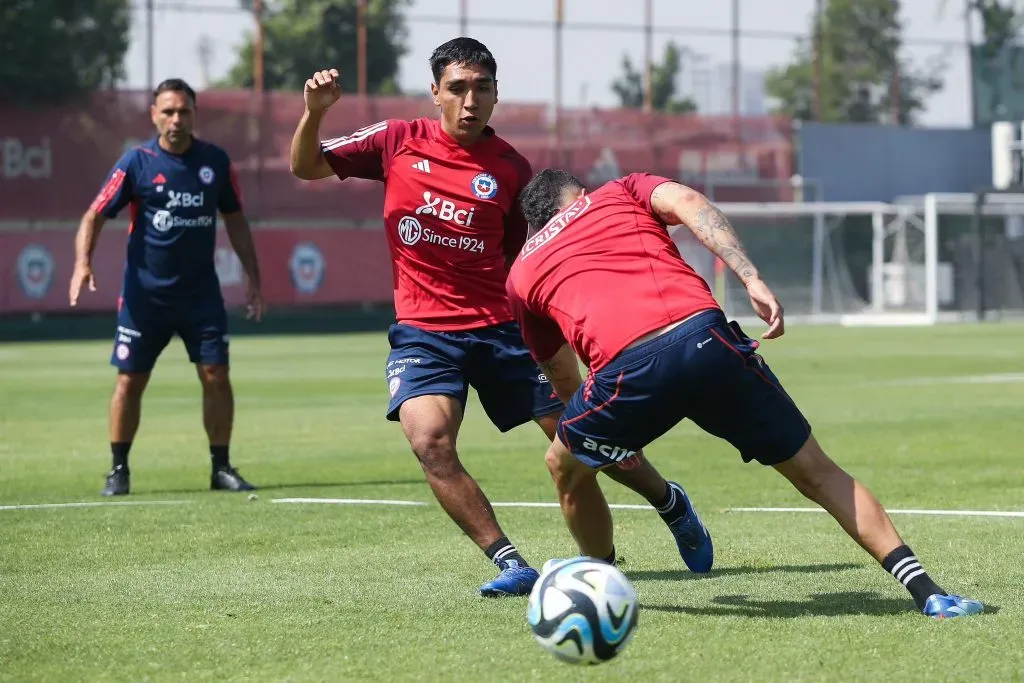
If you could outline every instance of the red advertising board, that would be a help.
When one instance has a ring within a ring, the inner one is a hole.
[[[381,225],[382,184],[358,179],[307,182],[296,179],[287,168],[291,135],[303,109],[301,93],[269,93],[261,103],[250,92],[213,90],[199,93],[196,134],[226,148],[237,169],[247,215],[260,223],[254,231],[264,282],[268,305],[387,303],[393,299],[391,266]],[[74,258],[72,229],[122,152],[152,135],[148,92],[100,92],[85,101],[59,107],[18,108],[0,103],[0,313],[67,310],[67,286]],[[539,104],[501,103],[492,121],[497,131],[529,159],[534,168],[566,168],[593,187],[628,172],[645,171],[671,177],[703,190],[713,181],[716,201],[788,201],[793,158],[790,121],[770,116],[740,118],[645,113],[637,110],[563,110],[556,138],[551,108]],[[343,135],[383,119],[437,116],[431,100],[419,97],[345,97],[325,119],[324,136]],[[115,308],[123,269],[125,233],[111,225],[103,232],[95,258],[99,292],[82,294],[79,310],[109,310]],[[216,253],[223,289],[230,306],[244,302],[244,279],[223,233]]]
[[[560,136],[555,139],[551,110],[542,104],[503,103],[496,109],[493,126],[539,169],[546,166],[564,167],[594,185],[626,172],[647,171],[678,179],[701,189],[710,178],[716,181],[716,198],[726,201],[786,201],[789,197],[786,183],[792,174],[791,126],[787,120],[773,117],[732,118],[646,113],[636,110],[564,110],[560,118]],[[0,221],[78,220],[122,151],[153,135],[146,92],[111,92],[97,94],[91,100],[61,107],[20,108],[0,105]],[[355,180],[300,181],[288,170],[288,152],[292,134],[303,109],[301,93],[270,93],[262,104],[249,92],[213,90],[199,93],[196,134],[224,147],[235,162],[249,215],[264,220],[326,219],[344,222],[378,221],[383,191],[378,183]],[[438,115],[430,100],[423,98],[345,96],[324,121],[324,136],[338,136],[387,118],[409,118]]]
[[[254,237],[260,262],[264,297],[269,307],[314,304],[386,303],[393,298],[393,280],[385,237],[381,230],[275,228],[271,226],[254,230]],[[0,314],[24,312],[69,312],[68,287],[74,262],[73,233],[67,230],[0,232]],[[111,311],[116,308],[124,266],[126,232],[111,229],[102,233],[94,257],[97,292],[84,291],[75,310],[90,311]],[[221,230],[216,251],[217,268],[226,302],[231,306],[244,304],[247,284],[241,266]]]

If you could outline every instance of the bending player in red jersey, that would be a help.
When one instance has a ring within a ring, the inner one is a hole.
[[[433,102],[441,109],[440,119],[384,120],[343,137],[321,140],[320,127],[328,109],[341,97],[334,69],[316,72],[305,84],[306,110],[296,130],[291,149],[291,168],[296,177],[311,180],[331,177],[372,179],[385,183],[384,222],[392,259],[397,322],[389,329],[390,352],[385,373],[390,399],[386,418],[399,421],[435,495],[450,516],[499,568],[499,576],[481,587],[482,595],[527,595],[538,576],[500,528],[487,498],[459,461],[455,444],[472,384],[488,417],[502,433],[533,419],[551,440],[563,406],[525,347],[510,310],[505,290],[507,267],[526,239],[526,226],[515,200],[532,175],[529,162],[487,125],[497,100],[496,62],[485,46],[471,38],[457,38],[438,47],[431,57]],[[634,469],[608,472],[656,505],[671,497],[666,483],[648,463],[640,461]],[[673,531],[678,541],[710,549],[710,541]],[[684,503],[661,511],[668,521]]]
[[[945,593],[926,573],[873,494],[827,457],[812,434],[810,426],[757,350],[759,345],[725,317],[706,284],[681,257],[666,226],[684,224],[742,280],[757,315],[770,325],[763,337],[770,340],[784,334],[783,309],[746,254],[727,218],[700,193],[663,177],[633,173],[587,194],[583,184],[565,171],[544,170],[522,191],[521,202],[532,233],[512,268],[506,287],[525,341],[541,367],[573,364],[577,353],[591,370],[586,384],[578,390],[573,382],[563,385],[554,371],[548,375],[568,405],[546,457],[567,523],[583,554],[604,558],[613,545],[611,514],[596,482],[596,471],[625,460],[686,418],[733,445],[744,459],[772,466],[806,496],[829,512],[849,535],[908,589],[919,609],[928,616],[947,618],[982,612],[981,602]]]

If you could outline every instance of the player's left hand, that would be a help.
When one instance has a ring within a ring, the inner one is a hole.
[[[250,282],[247,289],[247,314],[246,318],[258,322],[262,320],[263,314],[265,309],[261,289],[258,285],[255,285]]]
[[[783,308],[773,293],[763,281],[758,278],[747,283],[746,287],[754,312],[764,321],[769,324],[769,329],[761,336],[765,339],[774,339],[780,337],[784,334],[784,317]]]

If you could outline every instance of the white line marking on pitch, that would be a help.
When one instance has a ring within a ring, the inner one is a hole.
[[[53,509],[62,508],[98,507],[127,506],[164,505],[179,505],[192,503],[189,501],[181,500],[175,501],[130,501],[108,502],[82,502],[35,504],[11,505],[0,505],[0,511],[5,510]]]
[[[967,510],[920,510],[910,509],[906,510],[888,509],[889,514],[947,516],[1003,517],[1008,518],[1024,518],[1024,511],[989,511]],[[791,512],[800,513],[821,513],[826,511],[821,508],[781,508],[753,507],[751,508],[727,508],[728,512],[766,512],[787,513]]]
[[[417,501],[373,499],[342,499],[320,498],[282,498],[270,500],[274,503],[321,504],[350,505],[382,505],[405,506],[426,506],[432,503]],[[492,507],[527,508],[559,508],[558,503],[538,502],[491,502]],[[609,504],[610,509],[648,510],[653,508],[647,505]]]
[[[346,505],[350,504],[355,505],[361,504],[368,505],[418,506],[424,506],[429,504],[425,502],[398,500],[366,499],[346,499],[324,498],[281,498],[270,500],[274,503],[295,503],[302,504],[306,503],[321,504]]]
[[[313,504],[360,505],[423,506],[431,505],[431,503],[420,501],[377,499],[294,498],[271,499],[272,503]],[[909,510],[888,510],[890,514],[996,517],[1024,518],[1024,511],[987,511],[965,510]],[[822,513],[826,511],[821,508],[794,508],[742,507],[740,508],[725,508],[726,512]],[[559,504],[552,502],[523,502],[491,502],[492,507],[523,508],[558,508]],[[627,504],[609,504],[610,509],[637,510],[653,510],[650,505]]]
[[[921,386],[955,384],[1007,384],[1024,382],[1024,373],[1006,373],[1000,374],[955,376],[937,377],[914,377],[880,381],[869,383],[873,386]]]
[[[494,507],[527,508],[559,508],[559,504],[552,502],[547,503],[543,502],[494,502],[490,504]],[[649,505],[623,504],[609,504],[610,509],[648,510],[654,509]]]

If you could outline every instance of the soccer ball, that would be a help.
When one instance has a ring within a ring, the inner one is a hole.
[[[528,620],[535,637],[542,647],[564,662],[575,664],[598,664],[612,659],[625,648],[636,628],[639,605],[635,589],[622,572],[614,566],[589,557],[547,563],[529,598]]]

